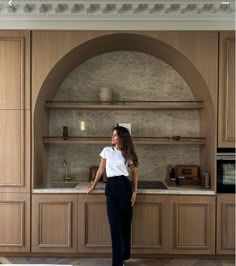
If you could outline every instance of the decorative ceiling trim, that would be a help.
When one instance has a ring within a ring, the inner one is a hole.
[[[3,28],[14,23],[19,22],[24,26],[28,25],[30,29],[39,27],[47,22],[49,26],[54,24],[52,22],[60,21],[60,24],[66,21],[72,25],[81,21],[80,29],[89,22],[91,28],[92,23],[96,27],[96,22],[102,22],[103,28],[108,29],[111,22],[117,25],[122,24],[122,22],[143,23],[147,26],[148,24],[153,25],[158,23],[160,28],[160,22],[171,22],[173,27],[177,23],[182,24],[188,22],[194,23],[199,23],[199,27],[208,26],[213,27],[212,22],[218,23],[214,26],[220,27],[220,24],[226,25],[232,29],[234,28],[235,18],[235,1],[229,1],[201,0],[197,1],[181,0],[174,0],[85,0],[81,1],[70,0],[0,0],[0,28]],[[2,20],[5,22],[3,26]],[[30,28],[30,21],[32,25]],[[39,24],[36,23],[38,20]]]

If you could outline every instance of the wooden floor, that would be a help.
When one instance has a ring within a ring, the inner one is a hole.
[[[60,258],[38,257],[0,257],[0,263],[5,264],[25,264],[23,265],[32,264],[61,264],[68,265],[89,266],[111,266],[111,258]],[[166,259],[161,258],[157,259],[131,259],[125,263],[128,266],[235,266],[235,262],[234,259]]]

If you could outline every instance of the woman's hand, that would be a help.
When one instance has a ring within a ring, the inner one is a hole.
[[[132,208],[133,207],[136,200],[136,193],[135,190],[132,194],[131,203]]]
[[[92,181],[92,185],[89,189],[88,187],[87,194],[88,194],[92,192],[95,188],[104,171],[105,170],[106,160],[107,159],[101,158],[100,164],[98,169],[96,173],[96,176],[93,182]]]
[[[91,193],[95,188],[93,185],[89,188],[88,189],[87,194]]]

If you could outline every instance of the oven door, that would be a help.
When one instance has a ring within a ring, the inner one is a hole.
[[[235,188],[236,184],[235,179],[235,158],[230,159],[228,158],[218,158],[217,161],[217,192],[222,193],[235,193]]]

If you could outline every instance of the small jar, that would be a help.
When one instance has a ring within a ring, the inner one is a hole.
[[[210,178],[208,173],[206,172],[202,174],[202,186],[205,188],[209,189],[210,187]]]

